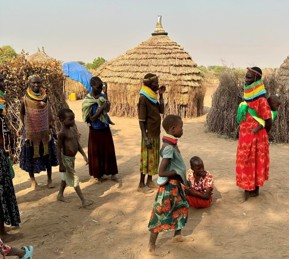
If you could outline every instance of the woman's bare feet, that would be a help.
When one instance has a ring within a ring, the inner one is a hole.
[[[96,184],[100,184],[101,182],[102,181],[97,178],[93,178],[93,177],[88,181],[91,183]]]
[[[193,238],[185,237],[181,235],[177,235],[173,237],[173,241],[174,243],[183,242],[190,242],[194,240]]]

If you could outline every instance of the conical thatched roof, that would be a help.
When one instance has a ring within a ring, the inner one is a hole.
[[[133,91],[138,95],[144,75],[148,73],[156,73],[159,77],[159,84],[167,86],[167,98],[170,112],[179,113],[180,105],[186,109],[185,116],[190,117],[202,114],[202,100],[197,100],[199,108],[195,107],[187,108],[193,100],[198,91],[202,91],[201,84],[202,78],[201,73],[196,64],[188,53],[178,44],[170,39],[161,24],[161,18],[159,15],[155,31],[150,38],[124,54],[115,59],[105,63],[96,71],[96,75],[100,76],[102,80],[107,82],[111,88],[118,87],[119,90],[126,86],[127,91]],[[169,100],[170,94],[174,103]],[[171,109],[170,105],[175,107]],[[130,102],[131,100],[123,100]]]
[[[36,62],[43,63],[48,62],[54,60],[54,59],[47,55],[45,51],[44,52],[44,48],[43,46],[41,51],[38,47],[38,51],[35,53],[27,56],[26,59],[31,62]]]
[[[284,61],[280,67],[277,72],[277,75],[279,87],[289,90],[289,55]]]

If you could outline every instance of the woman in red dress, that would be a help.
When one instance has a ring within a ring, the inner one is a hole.
[[[244,190],[244,197],[246,201],[250,197],[254,197],[259,195],[259,187],[264,185],[264,181],[268,180],[270,159],[269,158],[269,148],[268,133],[272,126],[271,111],[265,96],[266,92],[262,79],[262,72],[260,68],[256,67],[248,68],[245,79],[244,92],[244,98],[245,102],[241,103],[238,110],[238,118],[240,122],[240,128],[238,145],[236,157],[236,184]],[[259,131],[254,130],[259,126],[260,123],[264,125]]]

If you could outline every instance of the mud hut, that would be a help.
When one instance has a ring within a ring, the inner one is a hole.
[[[118,116],[137,116],[137,103],[144,75],[150,72],[158,75],[160,85],[164,85],[168,88],[165,95],[166,109],[166,113],[178,114],[184,117],[193,117],[203,114],[203,108],[204,90],[202,87],[202,76],[196,64],[188,53],[179,45],[168,37],[168,33],[164,31],[161,21],[161,17],[159,15],[155,30],[150,38],[115,59],[105,63],[96,70],[95,74],[108,83],[109,98],[112,104],[110,114]]]

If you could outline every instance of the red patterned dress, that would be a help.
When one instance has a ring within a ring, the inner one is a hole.
[[[268,180],[270,159],[269,158],[269,149],[268,134],[264,128],[260,130],[255,134],[250,131],[256,127],[260,124],[248,113],[246,115],[246,119],[240,123],[240,128],[238,146],[236,156],[236,185],[245,190],[251,191],[255,189],[256,186],[263,186],[265,181]],[[253,101],[247,102],[249,107],[255,110],[259,117],[265,120],[271,118],[271,111],[266,98],[262,97]]]

